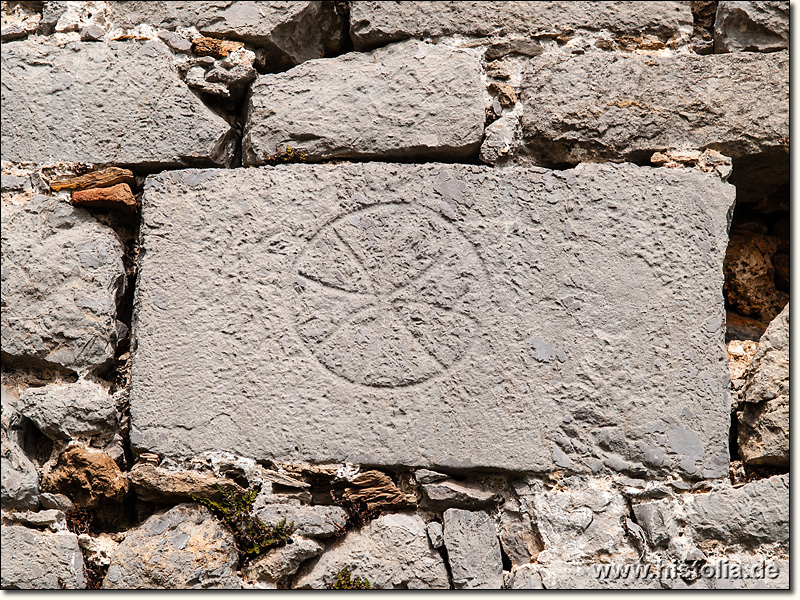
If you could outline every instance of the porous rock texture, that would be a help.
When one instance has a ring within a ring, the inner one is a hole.
[[[4,589],[36,589],[40,590],[81,589],[86,585],[85,569],[77,538],[74,534],[65,531],[54,533],[37,531],[23,526],[3,524],[1,530],[3,560],[0,564],[0,585]]]
[[[63,161],[150,167],[163,167],[192,164],[227,164],[230,158],[231,126],[204,105],[185,85],[172,65],[170,50],[159,40],[103,43],[74,42],[65,47],[27,41],[4,44],[2,56],[2,131],[3,143],[1,155],[3,160],[46,162]]]
[[[310,61],[284,73],[261,76],[252,87],[243,142],[243,156],[245,165],[264,164],[270,156],[284,154],[289,147],[310,161],[332,158],[405,158],[412,157],[459,159],[475,153],[481,142],[485,115],[481,98],[482,86],[479,60],[466,52],[413,41],[378,50],[371,54],[351,53],[335,59]]]
[[[323,461],[467,468],[477,466],[544,471],[556,468],[629,470],[655,474],[670,468],[691,477],[721,477],[727,469],[727,370],[723,340],[722,265],[733,187],[695,171],[673,172],[627,165],[596,165],[565,172],[452,165],[353,164],[170,172],[149,179],[144,193],[142,243],[134,332],[138,348],[132,371],[132,441],[137,449],[180,458],[215,449],[282,461]],[[252,376],[231,387],[228,374],[244,369]],[[220,201],[232,189],[239,201]],[[248,190],[259,190],[250,201],[241,201]],[[218,279],[236,282],[234,293]]]
[[[566,58],[554,53],[531,58],[523,74],[523,103],[536,109],[523,113],[522,125],[528,150],[540,164],[618,159],[647,160],[653,152],[669,148],[712,148],[732,158],[787,148],[789,104],[785,91],[790,56],[785,51],[770,54],[741,53],[707,56],[680,55],[666,56],[644,56],[636,54],[587,53]]]
[[[715,24],[715,51],[719,53],[749,51],[768,52],[789,49],[789,1],[735,1],[723,0],[718,3]]]
[[[85,371],[103,364],[113,358],[116,341],[116,304],[124,289],[125,279],[122,257],[123,248],[114,233],[100,224],[84,209],[72,207],[65,202],[52,197],[37,196],[25,204],[4,206],[2,213],[2,351],[10,355],[34,357],[78,371]]]

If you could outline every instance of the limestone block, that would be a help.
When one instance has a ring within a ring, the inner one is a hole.
[[[710,147],[732,158],[787,148],[789,135],[788,52],[758,54],[643,56],[631,53],[592,52],[566,59],[560,54],[544,54],[530,60],[523,75],[522,100],[526,108],[522,118],[524,137],[529,151],[540,164],[602,160],[647,159],[653,152],[663,149],[702,149]]]
[[[0,528],[2,540],[2,560],[0,564],[0,586],[4,589],[34,589],[38,590],[83,589],[87,586],[83,559],[76,535],[66,532],[51,533],[39,531],[16,525],[4,525]]]
[[[171,2],[126,1],[109,3],[109,17],[114,25],[125,28],[133,28],[144,22],[156,27],[173,30],[177,27],[195,27],[203,34],[211,37],[241,40],[266,49],[275,68],[290,66],[335,52],[339,49],[343,40],[344,19],[334,2],[292,2],[270,1],[245,2],[209,1],[181,3]]]
[[[227,587],[237,563],[238,557],[232,533],[203,506],[192,504],[180,504],[165,512],[155,514],[138,527],[128,532],[113,556],[103,583],[103,589],[125,589],[154,588],[171,589]]]
[[[289,542],[285,545],[270,551],[247,564],[243,571],[243,575],[250,581],[262,581],[275,583],[288,576],[296,573],[300,565],[305,561],[321,554],[324,549],[324,545],[316,540],[305,538],[299,535],[294,535]]]
[[[469,511],[458,509],[449,509],[444,512],[443,519],[444,531],[443,535],[455,589],[501,589],[503,582],[503,569],[501,552],[495,525],[491,517],[485,511]]]
[[[285,519],[287,523],[292,522],[298,535],[309,537],[330,537],[344,530],[347,523],[347,513],[341,508],[337,506],[314,506],[279,504],[275,503],[261,506],[257,503],[254,512],[266,525],[275,525]]]
[[[116,303],[123,291],[125,280],[122,245],[112,231],[99,223],[86,211],[52,197],[36,196],[26,204],[2,206],[2,300],[2,350],[10,355],[35,357],[79,371],[85,371],[113,360],[116,341]]]
[[[454,160],[476,154],[481,142],[485,117],[479,59],[464,51],[413,41],[368,53],[350,53],[336,58],[307,62],[287,72],[260,76],[252,86],[243,141],[243,160],[245,165],[265,164],[270,156],[285,154],[287,146],[310,162],[331,158],[425,158],[444,157]]]
[[[350,32],[356,50],[363,50],[403,39],[454,35],[470,37],[483,37],[497,35],[525,38],[541,36],[556,36],[576,29],[607,30],[620,35],[634,35],[653,34],[666,37],[676,34],[682,27],[691,31],[693,15],[687,2],[661,1],[644,4],[627,2],[507,2],[499,3],[477,2],[432,2],[426,1],[390,3],[375,1],[350,1]]]
[[[64,47],[26,41],[4,44],[2,56],[2,138],[2,160],[44,163],[62,161],[161,168],[183,165],[223,165],[228,163],[232,153],[233,131],[226,121],[206,107],[188,88],[172,65],[172,53],[160,40],[144,42],[73,42]]]
[[[728,466],[729,401],[721,270],[734,187],[701,172],[620,165],[591,165],[566,171],[511,167],[500,170],[473,165],[360,163],[335,165],[289,165],[257,169],[172,171],[147,178],[143,202],[142,248],[135,312],[131,396],[132,442],[136,450],[189,458],[214,449],[281,463],[345,463],[451,469],[483,467],[537,471],[565,468],[585,472],[597,465],[593,455],[654,475],[672,471],[696,478],[725,476]],[[604,443],[601,434],[613,430],[613,445]],[[231,385],[231,373],[248,373]]]
[[[398,513],[382,515],[359,530],[351,531],[339,542],[331,547],[312,565],[302,567],[293,586],[299,588],[325,589],[328,583],[332,583],[341,568],[348,565],[354,576],[366,577],[374,589],[445,589],[449,588],[447,574],[442,558],[429,544],[424,521],[418,515]]]
[[[714,29],[715,52],[719,53],[747,51],[770,52],[789,48],[789,1],[731,1],[723,0],[718,4]]]
[[[139,499],[150,502],[173,502],[181,500],[188,501],[194,496],[218,501],[223,499],[222,490],[232,493],[241,493],[245,491],[233,481],[229,479],[215,477],[209,474],[182,470],[177,471],[164,469],[150,464],[140,463],[132,468],[127,475],[133,490]]]

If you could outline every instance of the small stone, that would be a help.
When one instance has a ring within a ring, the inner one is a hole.
[[[188,53],[192,48],[192,42],[187,39],[183,36],[170,31],[160,31],[158,34],[159,38],[163,40],[169,47],[178,52]]]
[[[448,555],[454,585],[455,589],[500,589],[503,584],[503,569],[501,552],[494,523],[486,511],[474,512],[457,509],[449,509],[444,512],[444,540]]]
[[[790,299],[788,294],[776,288],[772,261],[772,257],[777,251],[779,240],[773,236],[733,231],[730,237],[723,268],[725,273],[724,293],[728,304],[732,310],[762,322],[768,323],[774,319]]]
[[[517,102],[517,96],[512,86],[506,83],[492,82],[489,86],[489,93],[497,97],[498,100],[503,108],[509,108]]]
[[[496,493],[487,490],[481,485],[470,482],[460,482],[452,480],[447,480],[428,484],[422,485],[424,499],[422,503],[422,508],[438,510],[452,507],[463,508],[480,508],[488,505],[495,501]]]
[[[229,53],[244,47],[244,43],[200,36],[193,39],[191,44],[191,48],[194,53],[199,56],[212,56],[215,58],[223,58],[227,57]]]
[[[499,163],[505,158],[511,155],[515,148],[515,132],[518,127],[518,117],[511,115],[503,116],[486,127],[484,140],[480,150],[480,160],[485,163],[494,165]]]
[[[80,34],[81,41],[102,41],[105,34],[105,30],[98,26],[92,24],[84,27]]]
[[[152,464],[144,463],[138,463],[129,471],[128,476],[132,489],[139,499],[149,502],[155,502],[164,503],[191,500],[193,496],[218,501],[223,498],[222,490],[233,493],[242,493],[244,490],[232,480],[192,471],[174,471],[161,468]]]
[[[243,572],[244,577],[249,581],[263,581],[275,583],[286,577],[295,574],[303,562],[321,554],[325,547],[320,542],[295,534],[286,545],[270,551],[247,564]]]
[[[87,208],[110,209],[122,210],[126,212],[136,212],[137,204],[129,185],[125,183],[121,183],[110,187],[94,188],[75,192],[72,197],[72,201],[74,205]]]
[[[416,482],[419,484],[424,484],[433,483],[444,480],[448,478],[448,476],[444,474],[426,469],[418,469],[414,474]]]
[[[5,26],[0,29],[0,39],[3,43],[24,38],[28,36],[28,29],[21,23],[12,23],[12,24]]]
[[[128,532],[114,554],[103,584],[103,589],[128,589],[151,588],[167,589],[241,587],[241,582],[237,586],[233,572],[239,559],[232,533],[205,507],[193,504],[180,504],[169,510],[153,515],[142,524]]]
[[[366,504],[367,510],[395,510],[399,508],[416,505],[416,498],[412,495],[408,495],[399,490],[389,476],[382,472],[373,470],[360,473],[349,482],[358,488],[347,488],[343,494],[346,499],[357,502],[362,501]]]
[[[64,512],[68,511],[73,505],[72,501],[65,495],[56,493],[42,493],[40,496],[40,502],[43,509],[55,509]]]
[[[327,506],[317,505],[313,506],[278,504],[268,504],[261,506],[255,505],[254,512],[266,525],[275,525],[285,519],[287,524],[293,522],[296,534],[307,537],[317,537],[324,538],[339,534],[343,532],[348,520],[347,513],[341,508],[337,506]]]
[[[427,531],[429,539],[433,548],[439,548],[444,545],[443,528],[442,523],[435,521],[433,521],[427,524]]]
[[[67,440],[73,438],[111,434],[117,425],[116,401],[103,386],[86,380],[82,380],[75,383],[61,384],[51,384],[37,388],[29,388],[21,392],[17,408],[21,414],[32,420],[43,433],[52,439]]]
[[[128,481],[117,465],[108,455],[99,450],[79,445],[75,445],[63,452],[59,457],[56,468],[44,477],[42,484],[43,491],[65,493],[76,503],[84,507],[91,508],[106,504],[122,502],[128,491]]]
[[[484,52],[484,61],[494,61],[505,57],[509,55],[517,55],[533,57],[542,54],[543,48],[540,42],[535,40],[510,40],[498,43],[492,45]]]
[[[485,68],[487,76],[497,79],[508,80],[511,76],[510,67],[505,63],[498,60],[495,60],[486,64]]]
[[[98,171],[90,172],[80,176],[59,177],[50,182],[50,187],[55,191],[75,191],[86,190],[92,188],[105,188],[115,186],[123,183],[131,186],[135,184],[135,180],[133,172],[128,169],[116,167],[109,167]]]
[[[757,320],[742,316],[732,311],[726,311],[726,342],[737,340],[749,340],[757,343],[766,330],[768,325]]]
[[[36,512],[31,511],[19,512],[3,512],[3,524],[18,524],[36,529],[48,529],[54,531],[63,531],[67,530],[67,525],[65,515],[63,511],[55,509],[49,509]]]
[[[31,187],[30,178],[26,177],[18,177],[4,174],[0,176],[0,191],[4,192],[20,191]]]
[[[78,542],[81,548],[84,552],[85,559],[96,567],[106,567],[110,565],[112,556],[114,556],[119,545],[119,542],[114,540],[108,533],[101,533],[96,537],[85,534],[78,535]]]
[[[33,589],[37,590],[58,589],[84,589],[86,585],[85,567],[76,535],[63,531],[58,533],[42,532],[16,525],[6,525],[0,528],[2,540],[2,562],[0,562],[0,586],[4,589]]]
[[[39,493],[38,474],[35,466],[14,440],[10,439],[5,427],[0,433],[1,440],[0,451],[0,500],[3,509],[26,509],[35,510],[39,504]]]

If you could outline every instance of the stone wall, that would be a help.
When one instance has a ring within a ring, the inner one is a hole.
[[[2,588],[508,588],[789,588],[789,334],[788,2],[2,2]]]

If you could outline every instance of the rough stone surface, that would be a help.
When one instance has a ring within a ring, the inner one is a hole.
[[[709,56],[679,55],[661,57],[593,52],[568,58],[558,53],[544,54],[530,60],[523,75],[521,99],[527,108],[521,120],[528,152],[541,164],[569,162],[647,158],[655,151],[672,148],[701,149],[712,148],[731,158],[787,148],[789,135],[788,123],[789,105],[786,83],[788,76],[788,52],[768,54],[741,53]]]
[[[683,497],[682,501],[668,499],[634,505],[633,510],[651,545],[656,546],[665,546],[684,529],[699,547],[714,541],[732,546],[736,545],[746,548],[756,548],[763,544],[777,544],[785,546],[789,540],[789,474],[755,481],[738,488],[729,487],[707,493],[690,494]]]
[[[661,587],[665,589],[692,590],[751,590],[790,589],[790,576],[789,561],[783,560],[755,560],[749,556],[732,555],[734,556],[709,561],[696,570],[700,577],[686,578],[669,573],[663,574],[660,579]]]
[[[154,167],[200,164],[227,164],[230,158],[232,137],[230,126],[201,102],[180,79],[177,71],[171,65],[171,52],[161,41],[146,42],[72,43],[65,47],[22,41],[4,45],[2,56],[2,135],[3,139],[2,156],[3,160],[43,162],[64,161]]]
[[[90,208],[111,209],[115,209],[133,212],[136,210],[137,203],[128,184],[124,183],[105,188],[96,188],[74,192],[72,200],[74,205]]]
[[[20,525],[37,529],[49,529],[53,531],[67,531],[67,525],[64,512],[56,509],[49,509],[49,510],[14,512],[2,512],[3,527],[7,524]]]
[[[57,590],[62,587],[68,589],[83,589],[87,585],[83,560],[76,536],[67,532],[51,533],[38,531],[15,525],[5,525],[0,528],[2,540],[2,561],[0,565],[0,586],[4,589],[50,589]]]
[[[436,521],[433,521],[427,524],[427,531],[428,535],[431,545],[435,548],[439,548],[444,545],[443,528],[442,524]]]
[[[109,167],[107,168],[77,176],[57,177],[50,182],[51,189],[58,191],[66,190],[71,191],[80,191],[92,188],[103,188],[115,186],[119,184],[128,184],[128,186],[134,185],[135,181],[132,170],[115,167]]]
[[[122,259],[122,246],[112,231],[100,224],[84,209],[74,208],[54,198],[36,196],[24,205],[4,205],[2,212],[2,351],[17,356],[32,356],[82,372],[113,359],[116,340],[116,302],[123,290],[125,274]]]
[[[143,198],[142,255],[138,279],[131,392],[132,442],[136,449],[166,456],[193,456],[209,450],[224,450],[260,459],[452,468],[481,466],[539,471],[561,468],[587,471],[597,465],[642,473],[672,470],[697,478],[724,476],[728,468],[728,381],[722,296],[722,267],[733,188],[704,173],[619,165],[594,165],[568,171],[452,165],[353,164],[349,165],[301,165],[232,171],[190,170],[149,177]],[[230,373],[251,374],[232,387]]]
[[[660,589],[661,585],[654,569],[650,570],[654,576],[637,576],[636,568],[642,574],[648,566],[626,563],[614,563],[613,567],[629,568],[627,576],[619,574],[615,577],[605,575],[602,569],[610,565],[599,564],[585,565],[559,562],[547,565],[527,565],[514,570],[509,578],[508,585],[510,589],[562,589],[582,590],[625,589]]]
[[[425,524],[418,515],[398,513],[381,516],[359,530],[352,531],[332,546],[312,565],[302,567],[294,585],[298,588],[323,589],[335,579],[336,575],[343,566],[350,566],[353,576],[367,577],[373,589],[445,589],[449,587],[447,575],[442,558],[429,544]]]
[[[284,73],[261,76],[253,83],[243,141],[244,165],[264,164],[270,156],[285,153],[287,146],[305,154],[307,162],[331,158],[433,158],[462,159],[477,153],[483,135],[484,113],[479,59],[464,51],[413,41],[377,50],[371,54],[352,53],[336,58],[309,62]]]
[[[324,549],[324,545],[315,540],[303,537],[299,535],[294,535],[288,544],[271,551],[247,564],[243,571],[244,577],[250,581],[263,581],[275,583],[286,577],[295,573],[303,562],[321,554]]]
[[[500,4],[481,2],[408,2],[390,3],[374,1],[356,1],[350,3],[350,31],[356,50],[362,50],[408,38],[437,37],[452,35],[475,37],[503,35],[525,38],[540,36],[553,37],[578,29],[597,30],[608,30],[614,33],[631,35],[654,34],[665,37],[675,34],[681,28],[692,29],[692,15],[688,3],[667,1],[653,2],[646,5],[627,2],[586,3],[582,2],[504,2]]]
[[[458,589],[500,589],[503,583],[503,569],[501,551],[494,522],[486,512],[480,511],[475,512],[456,509],[448,509],[443,514],[444,541],[447,551],[454,587]]]
[[[287,522],[293,522],[296,529],[296,534],[308,537],[329,537],[343,531],[347,521],[347,513],[341,508],[337,506],[314,506],[275,504],[267,504],[261,507],[257,506],[254,510],[255,514],[267,525],[275,525],[285,518]]]
[[[150,502],[173,502],[181,500],[188,501],[194,496],[216,500],[222,499],[221,488],[227,491],[239,493],[243,491],[241,487],[230,479],[220,478],[207,474],[190,471],[174,471],[160,468],[150,464],[139,463],[133,467],[127,475],[133,490],[139,499]]]
[[[43,433],[52,439],[67,439],[107,434],[113,431],[117,424],[116,403],[105,387],[83,379],[75,383],[47,385],[39,388],[29,388],[21,392],[18,404],[18,409],[22,415],[32,420]]]
[[[747,51],[770,52],[789,48],[789,2],[783,1],[719,1],[714,28],[715,48],[716,53]]]
[[[44,491],[65,493],[76,503],[84,507],[92,508],[104,504],[122,502],[128,491],[128,481],[117,465],[109,456],[100,450],[79,445],[75,445],[69,448],[59,456],[57,467],[43,478],[42,487]]]
[[[424,498],[423,508],[430,509],[459,508],[473,509],[485,507],[497,499],[496,494],[482,486],[469,482],[459,482],[452,480],[447,480],[421,485]]]
[[[779,245],[779,239],[773,236],[739,232],[731,234],[724,265],[725,280],[724,291],[728,305],[742,315],[749,316],[761,322],[770,323],[788,302],[789,294],[777,289],[775,282],[775,272],[772,260]]]
[[[137,528],[128,532],[112,559],[103,583],[105,589],[163,588],[170,589],[229,587],[238,558],[233,536],[227,528],[204,507],[191,504],[180,504],[165,512],[153,515]]]
[[[352,479],[350,483],[358,487],[348,487],[343,494],[345,499],[355,502],[364,502],[368,510],[384,510],[388,511],[416,505],[416,496],[403,493],[396,485],[389,476],[379,471],[372,470],[361,473]]]
[[[4,427],[0,434],[0,501],[3,509],[37,509],[39,502],[39,493],[38,474],[35,466],[18,445],[8,435]]]
[[[339,49],[343,40],[344,21],[334,2],[263,2],[225,2],[155,3],[142,1],[110,2],[110,18],[115,25],[124,28],[132,28],[144,22],[165,29],[195,26],[202,34],[212,37],[240,40],[265,48],[270,56],[270,63],[273,68],[283,68],[335,52]]]

